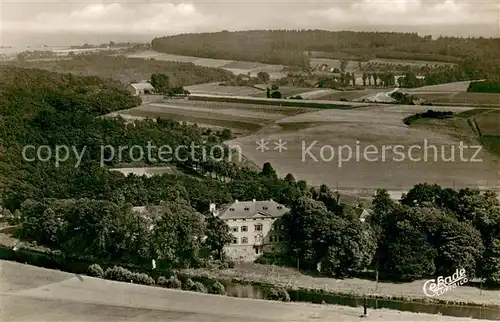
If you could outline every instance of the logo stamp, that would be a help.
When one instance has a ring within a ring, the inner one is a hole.
[[[425,282],[423,286],[423,291],[426,296],[431,297],[438,296],[452,289],[454,289],[468,282],[465,269],[457,269],[455,273],[451,276],[446,277],[440,276],[436,279],[432,279]]]

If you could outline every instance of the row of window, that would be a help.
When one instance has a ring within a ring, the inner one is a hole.
[[[270,236],[270,242],[273,243],[282,242],[286,241],[286,237],[284,236]],[[254,242],[257,243],[262,242],[262,236],[254,236]],[[240,243],[243,244],[248,244],[249,240],[248,241],[248,237],[242,237]],[[238,238],[234,237],[233,236],[232,244],[238,244]]]
[[[284,225],[279,225],[275,224],[277,225],[272,225],[271,228],[272,231],[279,231],[284,230]],[[255,225],[254,226],[254,231],[262,231],[263,229],[263,228],[262,224],[257,224]],[[239,232],[240,230],[240,228],[238,226],[234,226],[232,227],[231,228],[232,232]],[[248,226],[241,226],[241,233],[242,232],[248,232]]]
[[[256,224],[258,225],[254,225],[254,231],[262,231],[263,227],[262,224]],[[248,226],[241,226],[241,232],[248,232]],[[232,232],[239,232],[239,227],[235,226],[231,228]]]

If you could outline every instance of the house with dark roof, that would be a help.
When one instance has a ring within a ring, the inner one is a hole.
[[[225,247],[226,255],[232,259],[244,261],[253,261],[257,258],[264,252],[279,252],[283,251],[286,241],[286,237],[280,233],[284,230],[284,226],[280,218],[291,210],[273,200],[259,201],[255,200],[249,201],[241,201],[235,200],[235,202],[218,210],[214,204],[210,204],[210,212],[215,216],[217,216],[226,222],[230,228],[233,239],[232,243]]]

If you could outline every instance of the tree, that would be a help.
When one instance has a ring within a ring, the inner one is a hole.
[[[169,90],[170,84],[168,75],[162,73],[158,73],[158,74],[155,73],[151,75],[151,79],[150,82],[153,87],[154,87],[156,92],[163,94],[167,94]]]
[[[224,246],[230,244],[232,240],[232,236],[228,225],[224,221],[217,217],[213,216],[209,216],[206,221],[206,238],[204,244],[208,249],[210,253],[215,254],[216,259],[224,260]]]
[[[474,276],[475,272],[484,252],[484,248],[480,233],[475,228],[464,222],[460,223],[453,218],[443,216],[439,223],[441,225],[436,233],[438,240],[434,242],[437,250],[436,265],[436,273],[445,276],[453,274],[456,269],[465,269],[468,276]]]
[[[291,173],[289,173],[285,176],[284,181],[292,185],[295,185],[296,183],[296,181],[294,177]]]
[[[277,176],[276,172],[272,166],[271,163],[267,162],[265,163],[264,164],[261,173],[262,176],[269,178],[277,178]]]
[[[395,280],[410,281],[434,274],[435,272],[434,258],[436,257],[436,252],[426,239],[426,235],[417,229],[412,227],[409,221],[406,220],[398,222],[389,236],[386,244],[387,256],[382,263],[382,271],[391,278]]]
[[[257,76],[259,79],[260,80],[265,83],[268,83],[270,79],[270,75],[267,72],[261,71],[259,72],[258,72]]]
[[[271,98],[280,99],[282,98],[282,95],[280,91],[273,91],[271,94]]]
[[[344,73],[349,62],[348,60],[341,60],[340,63],[340,69],[342,73]]]
[[[487,283],[500,283],[500,239],[492,238],[487,244],[482,260],[478,266],[476,277],[477,276],[485,278]]]

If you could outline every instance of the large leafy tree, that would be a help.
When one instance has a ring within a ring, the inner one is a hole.
[[[161,73],[155,73],[151,75],[150,84],[154,87],[156,92],[163,94],[167,94],[169,92],[170,84],[169,76],[165,74]]]
[[[206,220],[206,239],[204,240],[204,244],[208,249],[211,254],[215,255],[216,259],[224,259],[224,246],[230,244],[232,240],[232,236],[230,233],[229,226],[222,220],[218,217],[214,216],[209,216]]]

